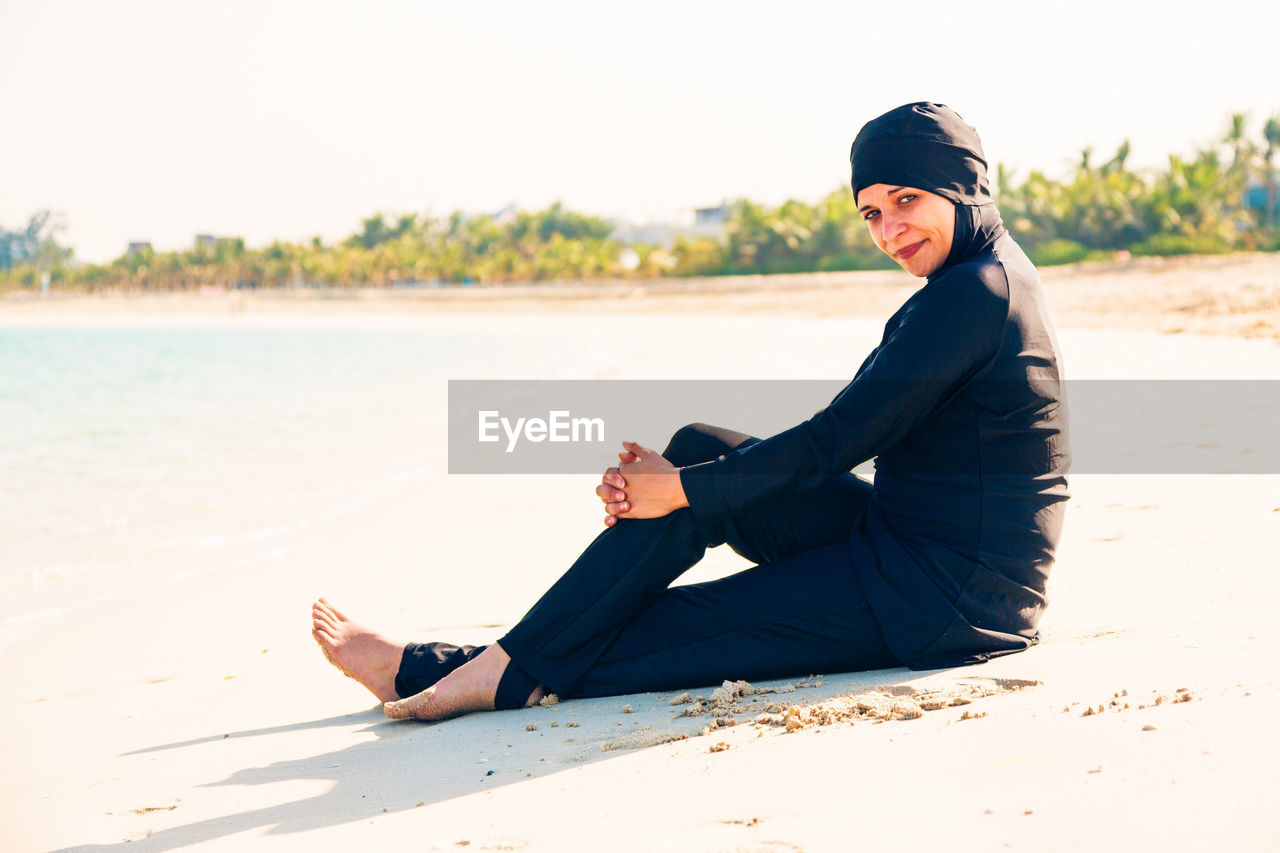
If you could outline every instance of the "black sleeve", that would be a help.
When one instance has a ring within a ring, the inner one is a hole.
[[[680,470],[681,483],[693,513],[701,520],[742,508],[778,492],[810,489],[825,478],[844,472],[890,448],[989,363],[997,353],[1008,308],[1008,290],[1000,267],[994,268],[999,281],[989,283],[973,269],[958,267],[929,283],[905,305],[897,324],[857,375],[828,406],[804,422],[753,445]]]

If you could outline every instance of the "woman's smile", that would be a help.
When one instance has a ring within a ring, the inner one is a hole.
[[[920,277],[928,276],[943,264],[950,251],[954,235],[955,205],[948,199],[927,191],[911,187],[874,184],[861,189],[858,194],[857,203],[873,240],[879,249],[891,257],[910,274]]]
[[[927,240],[921,240],[906,247],[900,250],[894,255],[897,260],[906,260],[915,255]]]

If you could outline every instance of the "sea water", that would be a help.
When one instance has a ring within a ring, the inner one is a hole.
[[[139,590],[244,566],[264,566],[323,540],[327,531],[355,513],[435,489],[466,493],[458,478],[447,476],[448,379],[673,378],[820,378],[852,374],[879,335],[879,322],[856,320],[621,315],[477,315],[292,319],[281,323],[171,322],[163,317],[89,318],[55,328],[9,327],[0,316],[0,645],[65,619],[81,608],[117,600]],[[794,417],[801,421],[824,403],[817,400]],[[634,436],[638,440],[663,443],[667,436]]]
[[[0,328],[0,644],[83,606],[146,587],[268,559],[313,543],[327,524],[441,471],[446,463],[447,379],[524,375],[560,377],[573,362],[563,341],[530,329],[492,333],[443,319],[418,328]]]

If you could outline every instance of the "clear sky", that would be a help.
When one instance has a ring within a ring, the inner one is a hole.
[[[773,204],[790,197],[815,200],[847,180],[848,145],[863,122],[903,102],[928,99],[949,104],[980,131],[990,161],[1062,174],[1087,144],[1106,157],[1128,136],[1136,165],[1156,165],[1221,136],[1231,111],[1248,111],[1254,132],[1280,105],[1274,56],[1280,3],[1235,0],[1191,4],[1110,2],[742,2],[431,2],[427,0],[230,0],[196,3],[179,0],[0,0],[0,224],[13,229],[40,207],[64,213],[64,238],[84,261],[118,257],[129,240],[149,239],[160,250],[187,247],[197,232],[243,236],[250,244],[346,236],[371,212],[492,211],[510,202],[536,209],[558,199],[577,210],[638,220],[675,218],[690,208],[742,196]]]

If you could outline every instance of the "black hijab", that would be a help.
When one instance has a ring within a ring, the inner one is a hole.
[[[945,261],[928,276],[929,280],[986,249],[1005,232],[987,182],[987,164],[977,132],[946,105],[918,101],[898,107],[868,122],[858,133],[851,148],[852,186],[855,198],[860,189],[878,183],[922,189],[947,198],[955,205],[955,228],[951,248]]]

